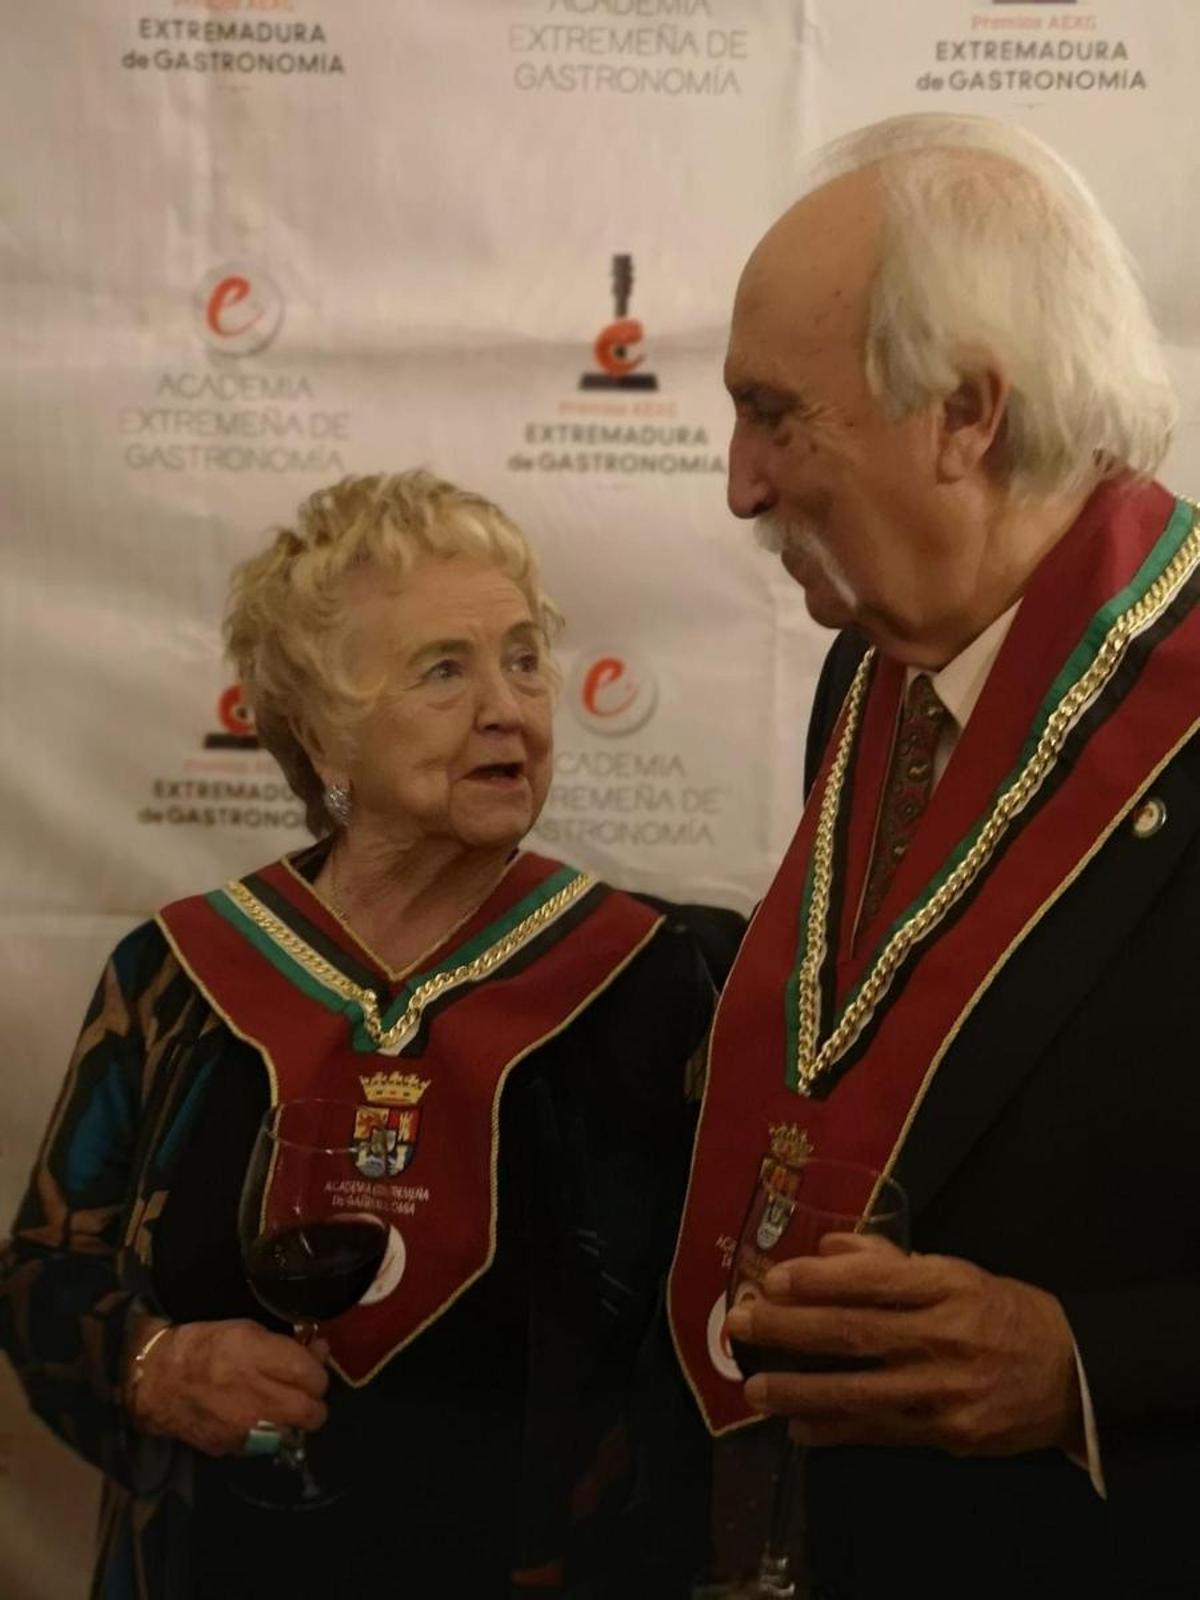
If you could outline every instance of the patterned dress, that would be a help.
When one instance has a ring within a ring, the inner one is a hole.
[[[521,1062],[504,1094],[501,1145],[524,1153],[500,1168],[500,1229],[515,1239],[481,1281],[480,1317],[506,1288],[495,1276],[514,1272],[526,1305],[517,1457],[476,1464],[511,1480],[516,1519],[507,1565],[539,1590],[572,1595],[685,1595],[705,1543],[706,1445],[671,1355],[658,1311],[684,1187],[695,1113],[695,1063],[710,1020],[713,969],[731,955],[741,920],[703,912],[699,941],[676,915],[572,1024]],[[149,922],[120,942],[101,976],[0,1269],[0,1338],[38,1415],[105,1477],[94,1596],[108,1600],[182,1600],[197,1594],[196,1488],[213,1466],[182,1445],[132,1432],[117,1387],[127,1327],[133,1314],[164,1310],[163,1284],[178,1300],[179,1262],[155,1262],[156,1237],[197,1237],[197,1217],[211,1216],[226,1277],[237,1246],[228,1217],[260,1093],[257,1053],[234,1036],[184,972],[155,924]],[[232,1082],[241,1083],[242,1128],[230,1127],[228,1156],[208,1187],[196,1179],[198,1142],[222,1120]],[[374,1592],[418,1595],[429,1589],[404,1552],[403,1497],[398,1501],[390,1584]],[[436,1418],[422,1438],[396,1438],[396,1409],[381,1405],[398,1463],[438,1449]],[[471,1330],[469,1295],[461,1307],[469,1323],[448,1331],[463,1350],[488,1338],[485,1322]],[[221,1532],[221,1499],[209,1495],[203,1509],[206,1542]],[[403,1376],[405,1351],[363,1393]],[[423,1334],[427,1356],[448,1333],[444,1323]],[[279,1592],[302,1593],[278,1567]],[[470,1530],[470,1501],[453,1513]],[[238,1311],[214,1298],[212,1317]],[[452,1584],[455,1551],[442,1549]]]

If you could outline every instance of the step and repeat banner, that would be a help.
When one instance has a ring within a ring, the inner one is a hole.
[[[1200,7],[1187,0],[402,0],[59,0],[8,9],[0,64],[3,191],[0,401],[4,848],[0,933],[7,1066],[0,1081],[0,1230],[14,1210],[91,986],[110,945],[159,903],[271,859],[304,841],[300,808],[257,741],[219,648],[227,573],[313,490],[347,473],[425,466],[495,498],[527,529],[566,617],[556,781],[533,844],[628,886],[748,909],[761,893],[797,819],[806,710],[824,646],[795,588],[723,503],[729,411],[719,380],[731,295],[747,251],[792,196],[804,152],[855,125],[909,109],[976,110],[1031,126],[1090,179],[1138,258],[1184,394],[1184,423],[1166,475],[1179,491],[1200,491],[1197,176],[1200,124],[1190,79],[1200,42]],[[6,1367],[0,1375],[0,1593],[8,1600],[71,1600],[87,1591],[96,1479],[32,1420]]]

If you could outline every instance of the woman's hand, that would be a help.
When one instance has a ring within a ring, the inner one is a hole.
[[[249,1428],[261,1421],[310,1432],[323,1426],[327,1414],[322,1399],[329,1381],[322,1362],[329,1349],[321,1341],[307,1349],[288,1336],[272,1333],[250,1320],[188,1323],[170,1327],[148,1353],[128,1401],[134,1426],[141,1432],[174,1437],[214,1457],[241,1452]],[[154,1325],[146,1322],[135,1332],[134,1348],[141,1348]]]

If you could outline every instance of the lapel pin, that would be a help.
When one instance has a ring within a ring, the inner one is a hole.
[[[1135,837],[1140,840],[1149,839],[1162,828],[1167,818],[1167,807],[1161,799],[1155,796],[1147,799],[1135,811],[1132,822],[1132,830]]]

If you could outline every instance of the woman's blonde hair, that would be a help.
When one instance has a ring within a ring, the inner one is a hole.
[[[561,626],[561,615],[541,589],[536,557],[518,527],[492,502],[419,469],[398,474],[348,477],[315,493],[300,506],[295,527],[279,529],[268,549],[237,567],[232,575],[225,629],[226,643],[264,744],[305,806],[308,825],[318,837],[330,830],[321,783],[301,739],[315,728],[337,741],[342,756],[352,753],[355,730],[375,704],[379,686],[364,684],[354,672],[345,577],[369,566],[402,580],[420,559],[465,556],[494,564],[520,589],[549,646]]]

